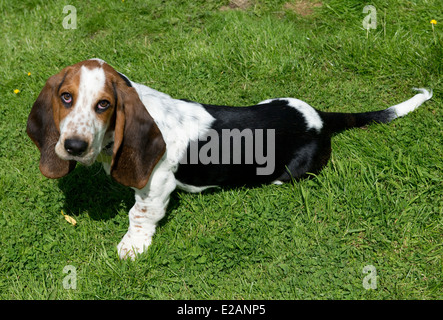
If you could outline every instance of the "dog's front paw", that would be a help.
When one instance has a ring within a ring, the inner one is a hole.
[[[152,237],[145,236],[141,237],[142,236],[136,236],[132,235],[127,232],[121,241],[117,246],[118,254],[121,259],[125,259],[130,258],[133,260],[135,259],[136,255],[145,252],[151,243]]]

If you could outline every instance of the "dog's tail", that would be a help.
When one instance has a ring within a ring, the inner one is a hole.
[[[320,114],[325,124],[325,129],[332,133],[340,132],[347,129],[364,126],[373,122],[383,123],[387,123],[399,117],[404,116],[417,108],[432,97],[432,92],[422,88],[419,89],[415,88],[413,89],[420,92],[408,100],[380,111],[360,113],[331,113],[321,112]]]

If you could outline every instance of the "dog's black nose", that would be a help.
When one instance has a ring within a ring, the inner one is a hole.
[[[86,150],[88,147],[88,143],[82,140],[74,139],[66,139],[64,145],[65,150],[70,154],[74,156],[79,156],[83,154]]]

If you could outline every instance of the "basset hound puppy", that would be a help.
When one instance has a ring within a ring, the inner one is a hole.
[[[342,130],[366,125],[372,122],[386,123],[415,109],[431,97],[432,93],[424,89],[409,100],[381,111],[361,113],[328,113],[317,110],[302,101],[291,98],[270,99],[249,107],[235,107],[207,105],[185,100],[178,100],[141,84],[133,82],[100,59],[90,59],[67,67],[49,78],[34,104],[27,121],[27,133],[40,151],[40,170],[47,178],[61,178],[73,170],[78,162],[88,167],[99,158],[103,163],[104,169],[116,181],[135,190],[135,205],[129,210],[129,229],[117,247],[119,256],[123,258],[133,258],[139,253],[146,251],[152,240],[157,223],[164,217],[171,192],[177,187],[192,192],[198,192],[208,187],[254,185],[269,183],[279,184],[304,177],[309,173],[317,173],[327,164],[331,151],[331,135]]]

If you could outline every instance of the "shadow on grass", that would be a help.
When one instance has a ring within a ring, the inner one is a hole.
[[[114,181],[105,172],[100,164],[96,163],[90,167],[87,167],[77,164],[75,170],[65,177],[58,180],[58,185],[65,195],[65,201],[63,208],[65,213],[73,216],[83,214],[87,212],[91,219],[96,220],[108,220],[114,218],[120,210],[128,213],[135,203],[134,192],[131,188],[121,185]],[[180,205],[180,193],[186,191],[176,190],[171,195],[169,203],[165,217],[159,222],[158,226],[162,226],[168,223],[174,216],[174,212]],[[250,186],[231,186],[212,188],[203,191],[202,194],[211,194],[234,189],[240,189],[244,188],[251,189],[263,187],[261,185],[254,185]]]
[[[67,214],[78,215],[87,212],[93,220],[107,220],[115,217],[120,209],[128,211],[135,203],[133,189],[122,186],[115,182],[106,174],[101,165],[97,163],[90,167],[85,167],[81,165],[77,164],[76,169],[67,176],[58,180],[59,188],[65,193],[65,203],[63,208]]]
[[[65,195],[65,202],[63,206],[64,212],[70,215],[79,215],[87,212],[92,220],[106,220],[114,218],[120,209],[127,213],[135,203],[134,192],[131,188],[121,185],[114,181],[105,172],[100,164],[96,163],[90,167],[87,167],[77,164],[76,168],[67,176],[58,180],[58,185]],[[171,219],[169,213],[179,206],[179,196],[174,192],[171,197],[165,218],[159,224],[163,225]]]

